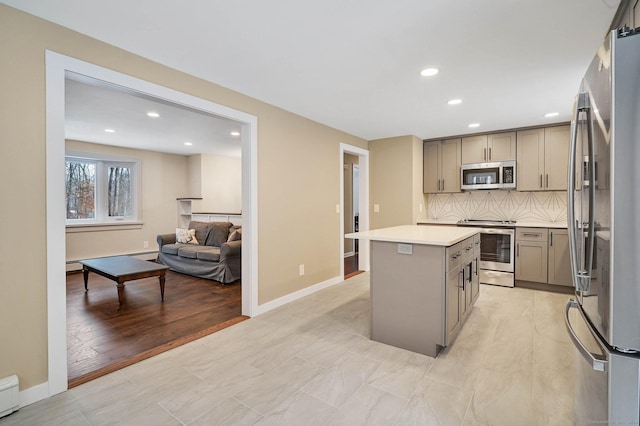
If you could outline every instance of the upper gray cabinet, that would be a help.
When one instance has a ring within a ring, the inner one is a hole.
[[[516,132],[504,132],[485,135],[479,135],[462,138],[461,146],[462,154],[462,164],[514,160],[516,159]]]
[[[423,160],[423,189],[424,193],[446,193],[461,192],[460,185],[460,139],[456,138],[442,141],[433,141],[424,143]]]
[[[569,136],[570,129],[568,125],[546,128],[541,128],[517,132],[517,191],[542,191],[567,190],[567,171]]]

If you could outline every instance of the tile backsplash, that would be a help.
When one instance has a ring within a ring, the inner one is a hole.
[[[543,192],[525,192],[497,190],[493,191],[473,191],[449,194],[428,194],[428,219],[441,220],[476,219],[497,220],[514,220],[524,222],[566,222],[566,192],[557,191]]]

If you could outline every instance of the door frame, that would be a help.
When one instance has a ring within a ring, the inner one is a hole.
[[[242,315],[252,316],[257,310],[258,287],[257,170],[257,117],[222,105],[99,66],[47,50],[46,57],[46,164],[47,292],[48,364],[47,397],[67,390],[66,266],[66,248],[64,194],[65,140],[65,79],[67,71],[84,75],[128,88],[135,91],[219,116],[241,122],[242,176],[242,212],[243,234],[242,267]]]
[[[340,276],[344,281],[344,177],[344,154],[349,154],[358,156],[359,173],[359,230],[360,232],[369,230],[369,150],[343,143],[340,143],[340,157],[339,161],[340,181],[340,203],[339,207],[340,217]],[[358,258],[359,264],[358,270],[369,271],[369,244],[360,243],[359,246],[359,254]]]

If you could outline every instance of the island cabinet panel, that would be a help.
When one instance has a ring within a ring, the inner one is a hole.
[[[406,244],[384,241],[371,240],[371,313],[372,321],[371,338],[376,341],[435,357],[441,348],[450,344],[462,326],[479,294],[479,277],[476,277],[478,252],[473,236],[447,247],[423,244]]]
[[[443,306],[445,302],[444,281],[445,255],[446,247],[412,244],[412,254],[398,254],[399,243],[382,241],[371,241],[371,312],[372,320],[371,339],[383,343],[435,357],[438,351],[438,345],[444,344],[444,329]]]

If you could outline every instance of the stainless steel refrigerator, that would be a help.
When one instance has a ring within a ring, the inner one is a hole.
[[[565,311],[567,329],[576,349],[575,424],[638,424],[640,420],[640,28],[635,30],[626,28],[611,32],[597,52],[582,81],[575,103],[569,161],[567,209],[571,263],[576,297],[568,302]]]

